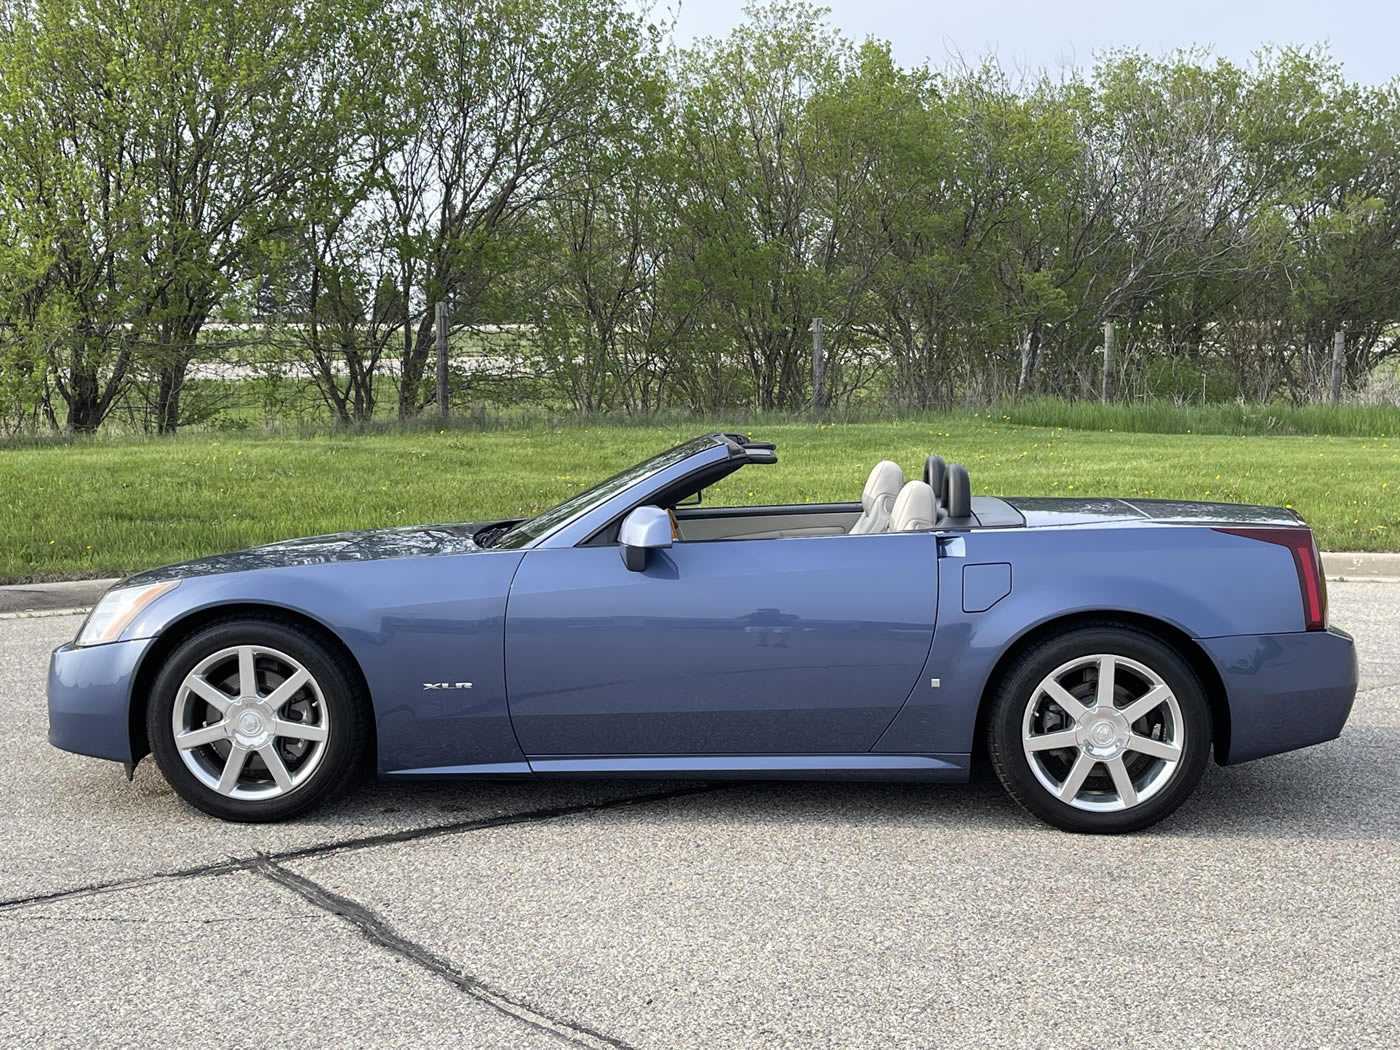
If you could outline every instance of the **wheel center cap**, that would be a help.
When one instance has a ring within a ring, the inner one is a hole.
[[[1125,751],[1130,734],[1130,728],[1125,719],[1116,711],[1105,711],[1101,713],[1092,709],[1075,731],[1082,751],[1095,760],[1110,760],[1118,757]]]
[[[270,713],[264,710],[260,703],[253,701],[242,704],[230,709],[226,717],[231,730],[230,734],[234,742],[240,746],[251,749],[258,749],[271,743],[274,737],[273,729],[274,719]]]

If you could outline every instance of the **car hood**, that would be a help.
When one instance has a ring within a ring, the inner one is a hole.
[[[149,570],[130,577],[122,585],[147,585],[172,580],[250,570],[393,558],[474,553],[482,550],[473,537],[494,521],[404,527],[348,532],[287,540],[230,553],[211,556]]]
[[[1114,522],[1147,521],[1175,524],[1278,526],[1300,526],[1305,522],[1293,509],[1230,503],[1148,499],[1035,497],[1019,497],[1006,500],[1025,517],[1027,526],[1036,527]]]

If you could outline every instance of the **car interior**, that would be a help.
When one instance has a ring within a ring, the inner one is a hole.
[[[735,434],[722,435],[736,449],[727,460],[712,462],[648,495],[644,504],[664,509],[670,518],[673,541],[710,541],[870,535],[923,531],[958,531],[1025,526],[1025,517],[1006,500],[990,496],[972,497],[969,475],[960,463],[947,464],[941,456],[931,454],[925,461],[920,478],[906,480],[899,464],[883,459],[871,469],[858,502],[809,503],[777,506],[711,506],[704,503],[704,490],[744,465],[776,464],[778,459],[774,445]],[[582,542],[587,546],[616,546],[623,520],[639,503],[622,512]]]
[[[947,464],[941,456],[930,455],[924,464],[922,478],[906,480],[900,465],[888,460],[878,462],[868,475],[859,503],[808,504],[778,507],[706,507],[702,504],[685,505],[684,500],[665,505],[672,515],[674,538],[681,541],[859,535],[920,531],[1010,527],[1024,525],[1024,517],[1009,504],[995,497],[972,498],[968,471],[960,464]]]

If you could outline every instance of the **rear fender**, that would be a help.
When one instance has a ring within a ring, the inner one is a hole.
[[[941,546],[938,626],[928,660],[916,689],[874,747],[877,752],[963,753],[972,750],[981,698],[999,661],[1034,630],[1059,619],[1091,613],[1112,617],[1115,611],[1162,622],[1195,639],[1238,634],[1263,634],[1302,630],[1302,609],[1290,554],[1279,546],[1243,542],[1205,527],[1134,525],[971,532]],[[1011,563],[1011,593],[984,612],[966,613],[962,599],[964,565]]]

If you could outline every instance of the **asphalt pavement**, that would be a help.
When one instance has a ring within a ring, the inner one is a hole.
[[[8,757],[0,772],[0,1045],[760,1048],[1141,1047],[1397,1047],[1400,1032],[1400,585],[1332,582],[1332,619],[1358,636],[1363,680],[1351,721],[1340,741],[1231,769],[1210,768],[1197,794],[1166,823],[1120,839],[1072,836],[1041,826],[1009,802],[986,774],[965,787],[884,785],[557,783],[363,785],[338,804],[294,824],[226,825],[183,806],[147,760],[129,785],[119,767],[49,748],[42,688],[48,649],[74,634],[78,616],[0,619],[0,686]]]

